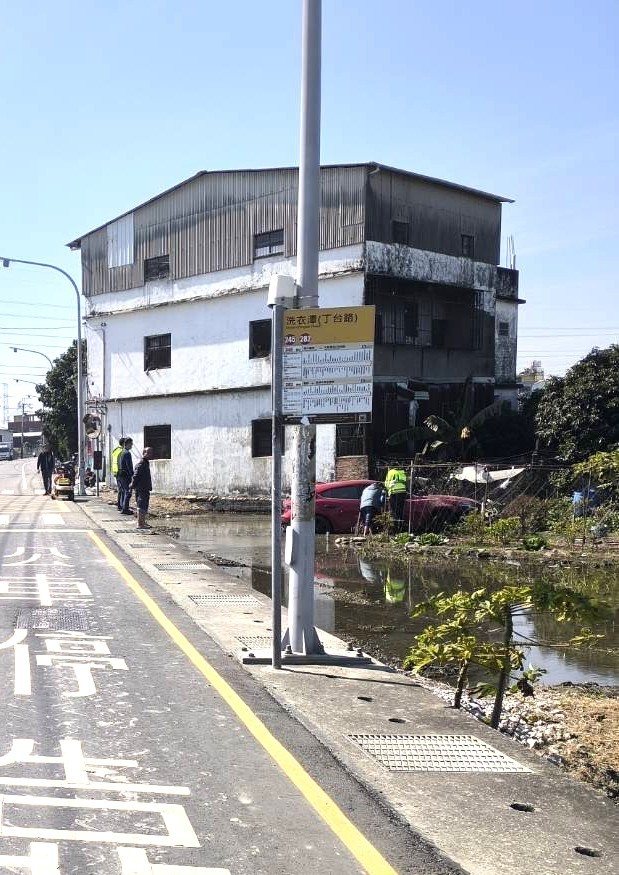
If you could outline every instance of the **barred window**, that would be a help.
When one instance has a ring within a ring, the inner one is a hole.
[[[249,326],[249,359],[267,357],[271,351],[271,320],[268,319],[264,320],[258,320],[250,321]]]
[[[144,370],[148,371],[162,369],[171,367],[171,333],[144,337]]]
[[[252,431],[251,440],[252,457],[264,457],[272,455],[272,420],[268,418],[252,420],[251,427]],[[283,455],[285,451],[285,439],[284,441],[285,430],[282,426],[282,435],[281,439],[282,451]]]
[[[461,254],[465,257],[474,258],[474,235],[461,234]]]
[[[401,220],[392,220],[392,237],[393,243],[408,245],[409,241],[409,223]]]
[[[498,327],[498,332],[499,336],[504,337],[509,337],[509,323],[505,321],[500,321]]]
[[[168,278],[170,274],[170,263],[169,254],[150,258],[144,260],[144,282]]]
[[[171,459],[171,425],[156,425],[154,426],[145,426],[143,432],[144,447],[151,447],[153,451],[153,457],[156,459]]]
[[[254,234],[254,258],[261,258],[283,253],[284,251],[284,232],[282,228],[264,233]]]

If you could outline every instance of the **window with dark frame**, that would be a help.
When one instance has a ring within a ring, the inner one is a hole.
[[[271,256],[277,254],[283,254],[284,250],[284,233],[283,228],[271,231],[254,235],[254,258],[259,258]]]
[[[154,426],[144,426],[143,433],[143,437],[144,447],[151,447],[153,451],[153,459],[171,459],[171,425],[156,425]]]
[[[447,339],[448,319],[432,319],[432,329],[431,346],[437,348],[445,348]]]
[[[252,420],[251,427],[251,449],[253,458],[272,456],[272,420],[269,418],[260,419]],[[282,435],[281,439],[282,447],[282,454],[285,454],[285,442],[284,440],[285,430],[282,426]]]
[[[265,320],[258,320],[250,321],[249,326],[249,359],[268,357],[271,351],[271,320],[267,319]]]
[[[170,265],[169,254],[150,258],[144,260],[144,282],[169,278],[170,272]]]
[[[401,220],[392,220],[392,243],[408,245],[409,241],[409,223]]]
[[[461,256],[467,257],[474,258],[474,235],[461,234]]]
[[[171,367],[171,333],[144,337],[144,370],[148,371],[169,368]]]
[[[504,337],[509,337],[509,323],[505,321],[499,321],[498,332],[499,336]]]

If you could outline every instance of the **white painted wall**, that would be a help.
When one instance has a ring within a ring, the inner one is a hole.
[[[112,448],[122,435],[134,437],[136,452],[143,447],[143,426],[170,424],[172,436],[172,459],[153,461],[154,489],[166,493],[267,493],[270,489],[270,457],[251,458],[251,420],[270,416],[270,358],[249,360],[249,321],[270,318],[266,286],[254,287],[257,277],[269,277],[272,271],[289,272],[290,260],[267,259],[258,273],[253,265],[248,277],[235,270],[174,282],[149,283],[145,288],[90,299],[86,333],[88,344],[88,383],[90,396],[108,398],[107,426],[111,426]],[[321,254],[320,306],[356,306],[363,302],[363,271],[357,268],[361,247]],[[168,333],[172,335],[171,368],[144,372],[144,336]],[[317,479],[332,480],[335,474],[335,425],[319,426],[317,436]],[[284,482],[289,485],[292,469],[290,433],[287,429],[287,450],[284,462]],[[169,301],[162,305],[167,290]]]

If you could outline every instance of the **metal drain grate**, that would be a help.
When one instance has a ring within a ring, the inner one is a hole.
[[[254,648],[258,649],[269,648],[272,646],[272,637],[268,636],[247,636],[236,638],[242,646],[252,649]]]
[[[135,534],[135,528],[124,528],[120,529],[113,529],[114,533],[123,534]]]
[[[158,543],[150,543],[140,542],[138,543],[133,543],[126,545],[130,548],[137,549],[157,549],[162,550],[162,545]]]
[[[232,604],[255,605],[259,604],[258,600],[252,596],[240,596],[221,594],[199,594],[197,595],[190,595],[189,598],[197,605],[211,605],[221,603]]]
[[[531,770],[475,737],[467,735],[373,735],[355,734],[347,736],[388,769],[392,771],[455,772],[530,772]]]
[[[174,571],[197,570],[210,570],[208,565],[203,563],[185,562],[179,561],[181,562],[161,563],[154,564],[154,567],[161,571]]]
[[[28,629],[37,629],[49,631],[88,631],[89,625],[86,610],[82,608],[49,608],[21,609],[17,616],[15,628]]]

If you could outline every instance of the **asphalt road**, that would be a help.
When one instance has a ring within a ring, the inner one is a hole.
[[[0,464],[0,708],[0,873],[28,872],[34,875],[184,875],[233,875],[329,873],[448,873],[457,871],[397,822],[337,764],[309,733],[294,721],[168,599],[162,590],[101,535],[76,505],[26,493],[42,489],[33,461]],[[255,717],[282,747],[279,765],[249,729]],[[314,781],[327,796],[320,814],[309,803],[303,789]],[[184,640],[208,663],[212,681],[183,650]],[[236,694],[253,717],[241,721],[229,706]],[[330,800],[338,804],[342,818],[330,811]]]

